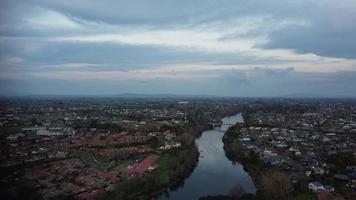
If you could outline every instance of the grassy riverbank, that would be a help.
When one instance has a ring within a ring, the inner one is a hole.
[[[133,177],[117,185],[115,192],[115,199],[132,199],[141,200],[155,198],[160,194],[164,192],[169,188],[174,187],[180,184],[187,177],[191,174],[195,167],[198,160],[198,151],[195,145],[193,145],[188,148],[181,150],[169,151],[162,154],[158,162],[159,166],[156,170],[149,174],[146,174],[140,177]]]

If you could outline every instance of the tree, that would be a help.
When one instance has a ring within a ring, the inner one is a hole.
[[[182,145],[188,146],[192,144],[194,140],[193,136],[187,133],[183,133],[183,134],[177,137],[178,140],[184,144]]]
[[[245,193],[246,193],[244,189],[240,184],[236,184],[233,188],[230,189],[229,194],[231,196],[238,198],[242,197]]]
[[[292,191],[292,187],[287,176],[285,174],[278,172],[269,172],[269,173],[262,175],[261,182],[261,188],[263,192],[264,197],[267,199],[287,199],[287,198]]]

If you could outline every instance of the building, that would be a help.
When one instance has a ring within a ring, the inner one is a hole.
[[[318,193],[317,196],[318,200],[344,200],[343,198],[337,197],[336,197],[328,192],[324,191],[322,191]]]
[[[314,182],[310,182],[308,185],[308,188],[314,191],[323,190],[324,190],[324,187],[320,182],[316,181],[312,181]]]

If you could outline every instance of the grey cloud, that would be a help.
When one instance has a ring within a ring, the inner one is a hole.
[[[279,74],[277,79],[274,73],[268,73],[263,69],[251,69],[253,70],[239,71],[232,73],[223,75],[223,79],[228,79],[229,81],[223,83],[227,85],[223,87],[230,92],[234,91],[236,94],[240,94],[240,96],[284,96],[294,94],[308,94],[318,96],[329,96],[352,97],[356,97],[356,91],[354,88],[356,84],[356,72],[350,72],[324,73],[297,72],[286,69],[289,73]],[[246,75],[251,74],[253,75]]]
[[[284,96],[292,94],[311,94],[317,96],[329,95],[328,96],[356,97],[356,91],[353,89],[356,84],[356,72],[320,73],[297,72],[293,71],[277,76],[260,70],[252,69],[250,70],[237,70],[222,74],[222,77],[208,80],[184,80],[186,81],[157,79],[143,81],[125,80],[75,80],[77,79],[68,80],[40,77],[33,79],[25,79],[6,81],[0,80],[2,87],[0,88],[3,93],[36,94],[107,94],[134,93],[165,93],[186,94],[209,94],[229,96]]]
[[[301,0],[297,2],[290,0],[286,0],[282,2],[274,0],[264,0],[266,1],[252,0],[248,1],[244,0],[198,0],[194,1],[186,0],[175,1],[157,0],[153,0],[149,1],[145,0],[115,0],[101,1],[79,0],[75,1],[47,0],[19,0],[10,4],[11,1],[7,0],[2,4],[8,4],[12,9],[16,9],[32,7],[40,7],[57,11],[74,18],[79,18],[91,21],[101,22],[113,24],[165,24],[200,23],[205,21],[218,20],[223,20],[228,18],[242,16],[269,15],[280,17],[299,17],[311,12],[310,7],[315,4],[313,0]]]
[[[264,63],[271,62],[271,60],[260,60],[254,57],[240,56],[231,54],[219,53],[193,52],[170,48],[145,45],[136,45],[118,44],[107,42],[86,43],[84,42],[53,42],[34,38],[29,39],[17,39],[0,41],[0,45],[5,48],[0,48],[0,64],[2,58],[12,57],[16,56],[26,60],[27,64],[44,66],[41,70],[51,70],[51,67],[45,68],[46,64],[51,65],[70,63],[87,63],[106,64],[109,66],[96,68],[98,70],[128,70],[150,68],[168,64],[201,63],[230,64],[228,65],[239,64]],[[70,71],[70,68],[65,69]]]
[[[112,24],[139,24],[146,23],[150,24],[163,23],[175,21],[187,20],[197,14],[201,13],[205,10],[210,7],[212,3],[206,2],[203,5],[201,1],[194,2],[187,0],[175,1],[155,0],[151,1],[137,0],[124,1],[120,0],[98,1],[77,0],[73,2],[56,0],[49,1],[45,0],[34,0],[26,1],[28,0],[20,2],[23,4],[34,4],[49,9],[55,10],[65,14],[68,16],[87,20]]]
[[[223,81],[230,85],[235,85],[233,86],[239,87],[244,85],[248,85],[252,82],[251,81],[250,79],[249,81],[246,75],[246,72],[241,70],[231,70],[231,71],[226,73],[222,75]]]
[[[328,27],[331,24],[317,24],[312,27],[297,27],[279,30],[270,34],[271,42],[262,47],[272,49],[284,48],[282,49],[292,49],[300,53],[313,53],[320,56],[332,57],[347,58],[356,58],[356,40],[355,36],[356,30],[356,25],[351,25],[350,30],[344,31],[333,30],[332,28]],[[356,19],[356,13],[355,16]]]
[[[270,32],[270,42],[263,46],[264,48],[273,49],[283,48],[286,49],[292,49],[300,53],[313,53],[320,56],[344,58],[356,58],[356,25],[355,21],[356,17],[356,2],[351,0],[347,0],[339,2],[327,1],[326,5],[320,4],[314,7],[314,12],[306,15],[307,18],[310,24],[305,26],[290,26]]]
[[[255,67],[254,70],[254,72],[260,72],[265,73],[271,75],[286,75],[286,74],[294,71],[294,68],[292,67],[285,68],[283,69],[279,69],[267,68]]]
[[[356,4],[353,0],[346,0],[336,3],[331,0],[318,1],[312,0],[287,0],[283,1],[273,0],[221,0],[217,1],[207,0],[186,0],[176,1],[158,0],[102,1],[24,0],[6,0],[0,2],[0,73],[9,72],[16,74],[21,79],[21,74],[28,72],[50,72],[59,70],[49,67],[57,64],[78,63],[107,64],[99,67],[94,66],[86,67],[85,71],[124,71],[154,67],[166,64],[205,63],[239,65],[237,64],[268,65],[284,62],[273,58],[263,58],[226,53],[195,52],[159,46],[116,44],[105,42],[86,43],[76,42],[57,42],[49,41],[50,36],[78,36],[95,33],[111,33],[115,31],[112,27],[121,26],[136,28],[142,26],[168,30],[181,27],[185,29],[206,23],[217,21],[224,24],[225,20],[262,16],[274,21],[303,20],[307,25],[287,25],[276,29],[267,36],[268,43],[258,48],[273,49],[290,49],[303,53],[313,53],[318,55],[345,58],[356,58],[356,26],[354,22],[356,18],[355,8]],[[59,80],[24,76],[24,80],[5,80],[0,78],[1,92],[11,92],[51,93],[55,92],[75,94],[79,91],[89,91],[93,93],[120,93],[131,92],[178,93],[183,94],[206,93],[223,95],[252,96],[269,96],[293,93],[331,93],[337,95],[348,95],[355,96],[356,76],[355,72],[321,73],[306,73],[296,72],[292,67],[285,69],[272,69],[267,68],[255,68],[248,71],[232,71],[219,78],[202,81],[168,81],[157,79],[143,82],[137,81],[101,81],[71,80],[57,84]],[[58,12],[83,27],[66,30],[49,30],[26,26],[26,18],[44,10],[48,10]],[[269,27],[265,26],[242,35],[231,33],[220,40],[229,40],[241,37],[246,38],[269,32]],[[24,62],[7,63],[8,58],[18,58]],[[76,69],[64,68],[60,70],[72,71]]]
[[[83,28],[75,30],[39,30],[34,27],[25,30],[22,26],[26,18],[42,9],[52,10],[60,13],[79,23],[83,20],[87,22],[104,23],[118,25],[151,25],[155,27],[188,26],[214,21],[223,21],[231,18],[263,16],[278,20],[304,20],[312,25],[308,26],[289,26],[273,31],[269,36],[269,43],[261,47],[268,49],[292,49],[301,53],[312,53],[322,56],[349,58],[356,58],[356,40],[355,36],[356,28],[354,21],[356,15],[354,11],[356,4],[351,0],[339,1],[336,6],[333,1],[289,0],[284,1],[272,0],[259,1],[255,0],[248,1],[242,0],[223,0],[219,1],[205,0],[191,1],[187,0],[177,1],[156,0],[150,1],[142,0],[120,1],[115,0],[105,1],[94,1],[80,0],[76,1],[46,0],[24,0],[12,1],[6,0],[1,2],[1,29],[0,34],[4,36],[19,37],[29,36],[46,37],[53,35],[64,35],[94,33],[98,31],[94,28]],[[265,31],[261,30],[255,30],[243,37],[249,37]],[[230,39],[236,37],[233,33],[221,39]]]

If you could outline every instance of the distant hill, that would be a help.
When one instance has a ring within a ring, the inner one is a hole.
[[[219,95],[213,95],[199,94],[195,95],[189,94],[188,95],[182,94],[168,94],[170,93],[162,94],[151,94],[129,93],[123,93],[119,94],[95,95],[68,95],[60,94],[56,95],[44,94],[12,95],[6,95],[0,94],[0,98],[46,98],[50,99],[71,98],[134,98],[138,98],[165,99],[169,98],[171,99],[194,98],[218,99],[221,98],[253,98],[251,99],[258,98],[256,99],[263,98],[312,98],[319,99],[323,98],[338,99],[346,99],[350,98],[352,99],[356,98],[356,96],[348,95],[350,96],[342,95],[331,95],[323,94],[301,93],[296,93],[284,95],[276,96],[238,96],[230,95],[232,96],[227,95],[223,96]]]
[[[304,93],[293,93],[295,94],[290,94],[282,96],[280,97],[287,98],[354,98],[356,97],[349,95],[351,96],[343,95],[336,95],[320,94]]]

